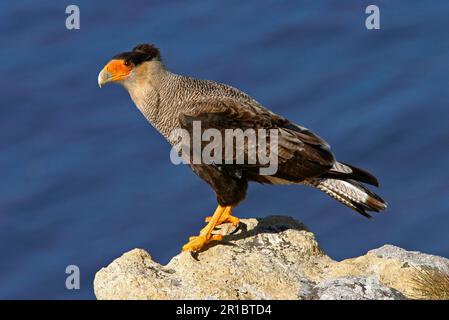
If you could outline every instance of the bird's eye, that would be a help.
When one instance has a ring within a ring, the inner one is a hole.
[[[129,66],[132,64],[128,61],[125,61],[124,64],[125,66]]]

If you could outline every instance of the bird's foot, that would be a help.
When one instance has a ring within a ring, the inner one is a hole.
[[[240,221],[238,217],[232,216],[232,212],[226,214],[226,211],[220,218],[217,223],[216,226],[219,226],[223,224],[230,223],[233,227],[237,227],[239,225]],[[210,222],[212,218],[213,217],[209,216],[205,218],[205,222]]]
[[[189,242],[183,246],[182,251],[187,251],[196,252],[200,251],[206,247],[211,241],[218,241],[222,240],[222,236],[217,234],[201,235],[197,236],[193,236],[189,238]]]
[[[230,206],[226,207],[223,207],[219,205],[213,215],[209,220],[207,225],[201,230],[199,236],[190,237],[188,243],[183,246],[182,251],[186,251],[197,252],[203,250],[207,244],[208,244],[212,241],[218,241],[222,239],[222,235],[212,233],[217,225],[221,224],[220,221],[222,221],[228,217],[231,216],[230,213],[232,209]],[[225,217],[222,219],[220,218]]]

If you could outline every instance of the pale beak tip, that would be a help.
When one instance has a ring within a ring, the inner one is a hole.
[[[98,84],[101,89],[103,85],[113,80],[111,74],[104,69],[99,73],[98,78]]]
[[[98,76],[98,80],[97,78],[99,88],[101,88],[103,83],[102,76],[102,72],[100,72]]]

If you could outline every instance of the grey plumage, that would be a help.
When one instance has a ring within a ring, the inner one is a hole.
[[[138,86],[133,82],[124,84],[139,109],[155,128],[168,139],[173,129],[179,127],[178,119],[183,114],[196,114],[202,112],[211,111],[215,107],[204,103],[208,101],[219,101],[226,98],[256,110],[263,110],[263,107],[256,101],[244,93],[230,86],[208,80],[201,80],[172,73],[165,69],[162,62],[154,62],[153,72],[158,78],[144,83],[140,82],[136,79]]]

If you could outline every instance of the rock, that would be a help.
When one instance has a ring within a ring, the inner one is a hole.
[[[196,257],[187,252],[176,255],[165,267],[153,261],[149,253],[141,249],[135,249],[128,252],[97,273],[94,282],[94,288],[97,299],[394,299],[417,298],[419,289],[412,285],[416,272],[424,268],[449,273],[449,259],[415,252],[411,252],[389,245],[370,251],[363,256],[338,262],[333,260],[325,254],[316,241],[314,235],[302,224],[290,217],[272,216],[272,217],[242,220],[240,231],[224,237],[223,241],[210,247]],[[224,226],[222,233],[229,234],[228,226]]]
[[[358,277],[351,276],[347,277],[343,277],[324,281],[314,287],[315,297],[321,300],[402,300],[406,299],[405,296],[398,291],[387,286],[380,282],[378,278],[374,276],[366,277]]]
[[[420,290],[415,281],[417,276],[423,271],[430,269],[445,274],[449,274],[449,260],[445,258],[418,252],[407,251],[401,248],[390,245],[384,245],[383,247],[369,251],[366,255],[341,261],[330,266],[327,277],[331,278],[354,275],[367,277],[372,276],[377,276],[381,282],[388,286],[397,290],[410,298],[416,298],[420,296]]]

